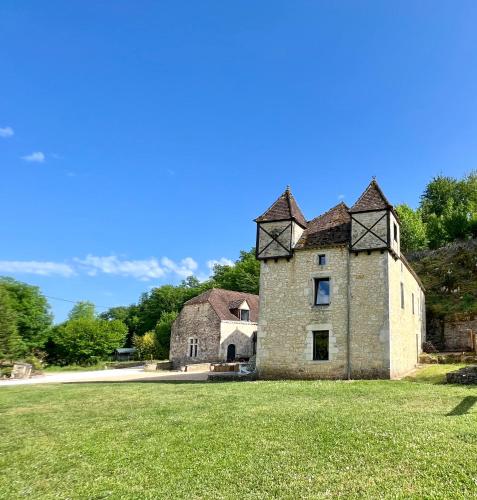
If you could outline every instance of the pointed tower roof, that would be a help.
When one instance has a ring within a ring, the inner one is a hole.
[[[387,199],[383,193],[381,189],[375,179],[373,179],[366,189],[353,206],[351,207],[350,212],[362,212],[366,211],[387,209],[392,208],[392,206]]]
[[[264,214],[255,219],[255,222],[268,222],[280,220],[287,220],[292,219],[305,229],[307,225],[306,220],[303,214],[295,200],[288,186],[285,191]]]
[[[350,235],[350,219],[349,210],[345,203],[341,202],[339,204],[323,214],[308,222],[308,227],[303,233],[296,245],[295,249],[317,248],[331,246],[339,246],[349,243]]]

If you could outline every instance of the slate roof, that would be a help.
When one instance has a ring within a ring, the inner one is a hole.
[[[308,222],[307,227],[297,243],[295,249],[315,248],[339,245],[345,245],[349,243],[351,230],[351,219],[348,206],[342,202],[337,205],[325,213]]]
[[[221,321],[222,320],[227,320],[238,321],[238,317],[231,313],[231,309],[235,309],[246,299],[250,309],[250,321],[254,322],[258,322],[259,301],[259,296],[252,294],[227,290],[217,288],[213,288],[191,299],[184,304],[185,306],[209,302]]]
[[[303,214],[295,200],[288,186],[285,191],[263,215],[255,219],[255,222],[268,222],[278,220],[282,220],[293,219],[304,228],[306,227],[306,220]]]
[[[373,179],[367,188],[352,207],[351,206],[350,212],[360,212],[372,210],[379,210],[383,209],[392,208],[391,204],[388,201],[376,181]]]

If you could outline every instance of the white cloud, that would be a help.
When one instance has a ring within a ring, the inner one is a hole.
[[[184,278],[193,274],[198,267],[197,263],[190,257],[184,259],[177,263],[167,257],[163,257],[160,262],[155,258],[140,260],[124,260],[114,255],[106,256],[95,256],[90,254],[84,259],[75,258],[74,260],[89,276],[94,276],[99,273],[131,277],[145,281],[152,279],[162,278],[168,274],[175,274],[180,277]]]
[[[210,272],[212,273],[213,269],[214,269],[215,265],[221,265],[234,266],[234,262],[227,258],[223,257],[217,260],[211,260],[207,261],[207,266]]]
[[[130,276],[142,280],[147,280],[155,278],[160,278],[165,275],[165,271],[160,265],[158,261],[154,258],[143,260],[120,260],[116,255],[104,256],[95,256],[90,254],[84,259],[74,259],[77,264],[91,276],[98,274],[98,272],[111,275]]]
[[[34,152],[29,155],[27,155],[20,158],[26,161],[31,162],[43,163],[45,160],[45,156],[43,152]]]
[[[3,138],[8,138],[13,136],[14,135],[14,131],[11,127],[7,126],[7,127],[0,128],[0,137]]]
[[[76,274],[72,266],[68,264],[43,261],[0,261],[0,273],[32,274],[46,276],[57,275],[65,277],[70,277]]]
[[[179,264],[166,257],[161,258],[161,263],[167,271],[172,272],[183,278],[193,275],[196,270],[198,269],[198,265],[196,261],[190,257],[187,257],[181,260]]]
[[[96,276],[101,274],[134,278],[143,281],[177,276],[176,277],[183,279],[195,274],[202,281],[207,280],[213,270],[215,264],[234,266],[234,262],[224,257],[217,260],[211,260],[207,262],[208,273],[200,270],[197,262],[192,257],[187,257],[179,261],[175,261],[167,257],[143,259],[139,260],[121,258],[116,255],[100,256],[89,254],[84,258],[74,258],[68,263],[62,263],[42,261],[0,261],[0,273],[23,274],[33,274],[47,276],[55,276],[69,277],[80,274],[86,274],[90,276]]]

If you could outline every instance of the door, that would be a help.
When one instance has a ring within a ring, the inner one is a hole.
[[[235,344],[229,344],[227,348],[227,362],[229,362],[234,361],[236,354],[236,349]]]

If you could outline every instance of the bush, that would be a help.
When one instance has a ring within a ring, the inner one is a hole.
[[[435,347],[432,342],[428,341],[427,341],[423,343],[422,348],[425,353],[435,353],[439,351],[435,348]]]
[[[25,358],[25,363],[31,364],[33,369],[36,371],[40,371],[43,369],[43,365],[42,361],[35,356],[33,355],[32,355]]]

